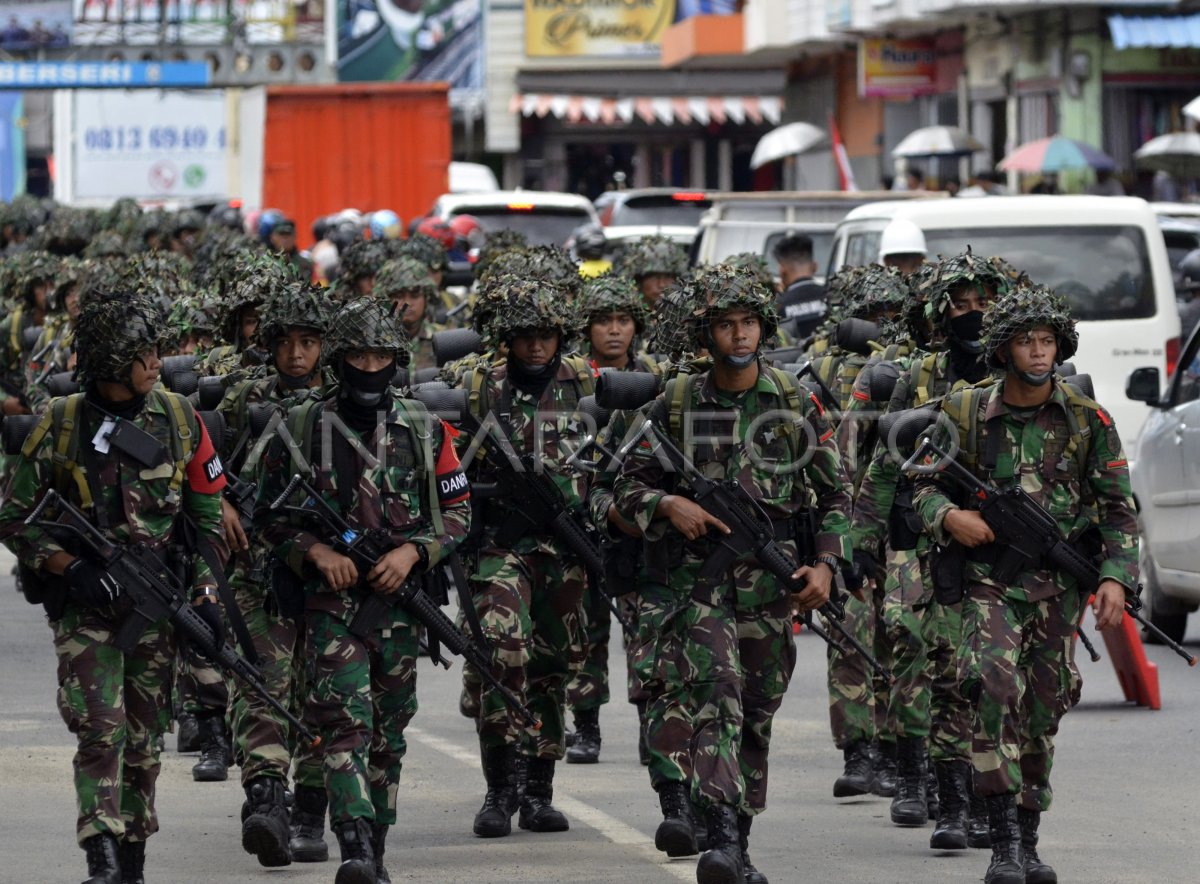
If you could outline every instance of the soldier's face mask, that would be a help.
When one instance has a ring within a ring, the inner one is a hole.
[[[983,311],[972,310],[966,313],[953,317],[948,320],[949,335],[951,343],[968,352],[982,352],[980,340],[983,318]]]
[[[340,374],[342,388],[352,401],[360,405],[369,406],[377,404],[386,392],[396,371],[395,360],[390,361],[383,369],[369,371],[358,368],[343,359]]]

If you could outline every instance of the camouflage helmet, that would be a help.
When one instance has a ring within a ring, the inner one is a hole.
[[[553,330],[559,333],[561,346],[578,330],[578,319],[566,290],[542,279],[512,276],[496,280],[491,299],[493,307],[483,335],[485,342],[494,350],[502,343],[509,343],[518,332],[532,330]]]
[[[476,268],[478,280],[481,286],[488,284],[492,279],[516,275],[522,275],[528,263],[526,259],[527,248],[513,248],[495,254],[483,270]]]
[[[104,230],[96,234],[88,244],[83,253],[86,258],[123,257],[129,252],[123,237],[116,230]]]
[[[422,233],[415,233],[411,238],[404,240],[397,250],[416,259],[422,263],[432,272],[444,272],[448,265],[448,260],[446,248],[439,240]]]
[[[880,312],[895,313],[908,307],[913,301],[912,289],[902,273],[897,268],[874,264],[869,265],[856,275],[848,290],[846,311],[849,316],[867,318]]]
[[[403,256],[389,260],[381,266],[376,277],[374,292],[376,296],[388,298],[399,292],[416,292],[430,298],[437,294],[437,288],[427,265],[412,256]]]
[[[653,352],[674,359],[681,359],[688,353],[698,349],[695,337],[696,290],[690,277],[686,276],[666,289],[654,306],[654,324],[647,342],[648,348]]]
[[[97,210],[86,209],[67,206],[60,206],[55,208],[45,224],[38,230],[33,238],[35,248],[43,249],[57,255],[77,255],[84,251],[94,233],[100,228],[101,216]]]
[[[240,340],[242,314],[248,307],[259,307],[264,301],[277,295],[296,279],[293,273],[278,259],[264,252],[258,252],[242,270],[239,280],[222,300],[220,331],[222,338],[228,343],[235,344]]]
[[[59,268],[61,259],[45,251],[26,251],[19,253],[12,258],[11,275],[8,280],[12,287],[14,298],[19,299],[28,304],[33,304],[34,287],[39,283],[52,284]]]
[[[270,348],[280,339],[285,337],[290,329],[297,328],[310,329],[324,335],[330,325],[330,312],[329,303],[322,289],[309,283],[297,281],[287,284],[271,292],[264,300],[260,308],[260,321],[256,331],[256,338],[263,347]]]
[[[976,289],[989,288],[993,291],[993,297],[1006,293],[1012,286],[1012,281],[1001,267],[1008,267],[1001,259],[993,259],[974,255],[969,246],[963,254],[941,259],[936,266],[936,276],[928,286],[927,315],[935,327],[941,327],[946,321],[951,304],[952,294],[964,285],[973,285]]]
[[[119,264],[120,284],[121,289],[150,297],[157,302],[165,313],[177,298],[194,291],[187,273],[186,259],[174,252],[159,251],[137,253]]]
[[[578,315],[585,328],[599,317],[617,313],[626,313],[633,319],[637,334],[643,334],[649,322],[650,313],[644,297],[629,277],[609,274],[604,274],[583,282],[577,304]]]
[[[641,238],[625,248],[620,261],[620,271],[638,280],[652,274],[663,274],[678,277],[687,270],[687,257],[683,250],[670,238],[657,234]]]
[[[1047,288],[1035,285],[1023,285],[1003,294],[992,302],[984,314],[980,338],[988,365],[994,368],[1003,368],[1005,364],[996,357],[1000,350],[1016,335],[1043,326],[1051,328],[1056,336],[1058,348],[1056,360],[1060,363],[1070,359],[1076,352],[1078,345],[1078,334],[1066,299]]]
[[[709,328],[712,321],[727,313],[737,310],[746,310],[757,315],[762,323],[760,347],[776,334],[778,322],[774,293],[763,285],[752,270],[725,265],[716,265],[697,274],[694,281],[697,295],[693,310],[696,323],[697,340],[708,346],[711,342]]]
[[[546,282],[568,292],[567,297],[573,299],[578,293],[582,281],[576,264],[564,250],[556,246],[539,245],[528,248],[523,254],[523,273],[531,278]]]
[[[217,303],[203,292],[194,292],[176,300],[169,312],[166,320],[172,331],[181,339],[190,335],[215,335],[219,324],[217,318]]]
[[[775,279],[765,259],[759,254],[752,252],[742,252],[731,255],[724,259],[721,263],[749,271],[755,274],[759,281],[772,291],[775,287]]]
[[[374,298],[363,298],[351,302],[338,309],[329,323],[324,349],[329,364],[336,373],[340,373],[342,359],[348,352],[359,351],[388,353],[400,364],[406,364],[412,343],[399,320],[392,316],[386,304]]]
[[[528,241],[524,234],[514,230],[502,229],[487,234],[484,244],[480,249],[478,257],[473,269],[475,277],[480,280],[495,260],[505,253],[517,250],[523,250],[528,247]]]
[[[847,309],[851,302],[851,295],[860,280],[869,270],[869,266],[844,266],[828,277],[826,294],[827,312],[828,320],[835,323],[847,317]]]
[[[79,292],[89,271],[89,262],[73,256],[69,256],[61,259],[54,278],[54,286],[50,300],[50,307],[55,310],[62,310],[65,306],[65,299],[72,291]]]
[[[126,379],[128,370],[135,360],[150,349],[167,343],[170,333],[162,311],[154,300],[146,296],[124,292],[95,293],[83,307],[76,329],[77,372],[83,381],[121,381]]]
[[[339,256],[338,279],[351,286],[361,279],[376,276],[383,265],[388,259],[388,248],[383,240],[358,240],[346,248]]]

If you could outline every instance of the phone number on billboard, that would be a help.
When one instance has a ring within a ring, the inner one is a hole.
[[[192,127],[158,126],[146,128],[138,126],[118,126],[114,127],[95,127],[86,129],[84,133],[84,146],[88,151],[187,150],[202,150],[213,147],[220,149],[225,148],[225,127],[211,130],[201,126]]]

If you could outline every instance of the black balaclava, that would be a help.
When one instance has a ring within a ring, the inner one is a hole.
[[[384,368],[373,372],[367,372],[349,365],[343,357],[340,367],[340,396],[339,413],[343,415],[351,428],[361,432],[374,428],[379,412],[385,403],[388,389],[396,371],[395,359]]]

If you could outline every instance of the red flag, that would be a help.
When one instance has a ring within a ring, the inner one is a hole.
[[[841,191],[854,192],[858,191],[852,168],[833,115],[829,114],[830,129],[833,146],[833,153],[838,169]]]

